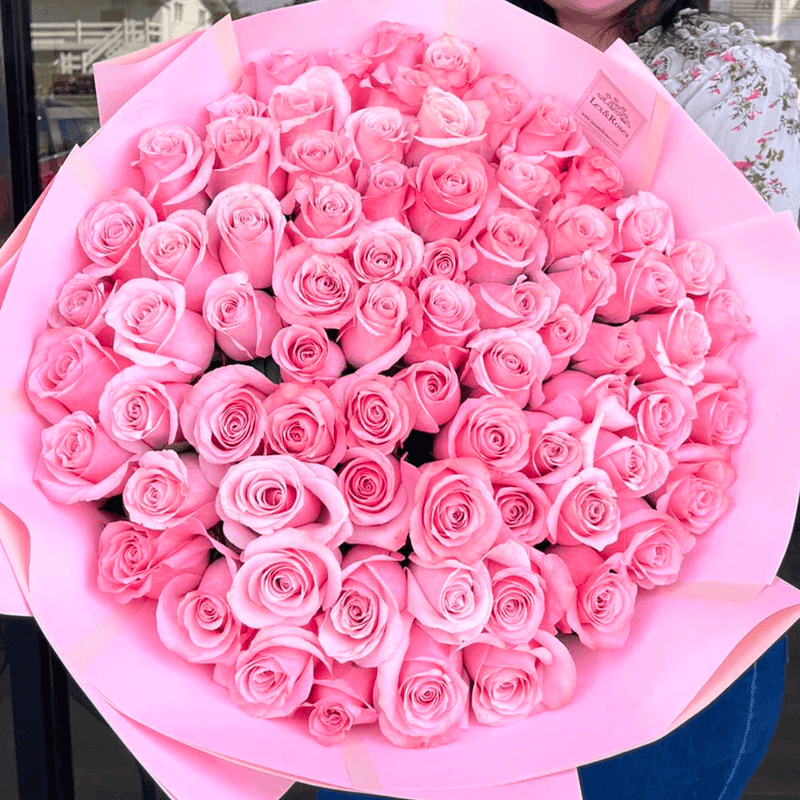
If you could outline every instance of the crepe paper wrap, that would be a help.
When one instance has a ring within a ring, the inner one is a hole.
[[[770,415],[760,445],[773,453],[773,460],[760,468],[771,476],[770,486],[785,472],[792,491],[760,511],[757,525],[778,542],[765,556],[741,546],[710,581],[701,569],[693,584],[648,595],[639,617],[647,622],[633,629],[631,649],[594,656],[591,675],[570,706],[500,731],[469,731],[459,742],[434,752],[401,753],[368,736],[361,741],[384,792],[420,796],[427,790],[515,783],[619,752],[661,736],[687,708],[698,709],[708,695],[697,694],[704,685],[725,686],[794,619],[797,593],[779,582],[759,591],[772,581],[791,527],[798,470],[784,434],[793,427],[788,397],[796,393],[797,374],[787,373],[773,407],[759,401],[761,389],[779,381],[767,369],[766,353],[786,338],[766,341],[771,334],[797,337],[789,318],[763,330],[752,313],[759,336],[738,354],[755,398],[753,418]],[[207,695],[199,675],[160,651],[151,619],[140,612],[91,659],[84,658],[84,676],[136,720],[200,749],[320,783],[344,787],[354,785],[341,753],[322,750],[289,724],[263,722],[248,735],[247,725],[257,721],[228,718],[217,695]],[[31,525],[31,590],[36,614],[59,650],[85,651],[82,642],[114,608],[105,598],[86,596],[69,611],[63,607],[64,578],[75,581],[75,589],[92,583],[88,563],[98,524],[81,510],[49,507],[24,479],[26,465],[32,469],[32,447],[41,426],[33,417],[14,414],[16,427],[0,417],[0,432],[14,452],[14,471],[2,464],[2,498]],[[741,234],[747,242],[758,236],[759,248],[748,263],[726,256],[733,286],[748,268],[761,276],[757,291],[775,303],[797,289],[797,276],[789,270],[798,240],[786,214],[774,218],[724,159],[673,106],[653,187],[663,197],[670,191],[670,176],[682,162],[694,162],[698,149],[737,202],[724,205],[688,200],[695,208],[685,209],[676,196],[695,184],[691,171],[679,173],[687,180],[672,187],[679,233],[695,238]],[[28,239],[19,264],[31,264],[23,279],[13,281],[0,320],[0,328],[13,344],[7,366],[8,383],[19,381],[34,336],[13,323],[53,300],[37,290],[33,265],[55,261],[41,258],[51,226],[57,229],[59,220],[47,214],[37,237]],[[490,15],[502,46],[496,62],[525,82],[532,37],[546,50],[552,41],[580,52],[586,76],[603,56],[499,2]],[[274,48],[309,46],[279,20],[304,23],[303,37],[321,40],[343,5],[330,1],[289,10],[296,17],[274,12],[259,35],[261,45],[276,35]],[[367,24],[390,16],[438,34],[442,26],[429,23],[440,4],[377,3],[353,11],[353,39]],[[462,3],[455,34],[485,47],[487,3]],[[98,199],[68,168],[53,183],[65,187],[63,209],[83,194],[85,201],[66,230]],[[726,537],[735,538],[739,505],[747,498],[753,476],[741,471]],[[724,658],[756,628],[758,645],[735,654],[736,666],[713,677]],[[160,676],[138,687],[124,671],[137,658],[136,674]],[[755,597],[748,602],[716,599],[743,586]],[[543,743],[542,752],[521,756],[516,743],[534,740]],[[673,643],[669,634],[689,617],[697,626]],[[64,531],[84,532],[80,546],[69,552]],[[267,734],[276,747],[268,757],[254,744]],[[604,711],[610,697],[612,710],[601,722],[591,708],[602,699]],[[135,101],[158,98],[157,78]],[[603,61],[617,84],[634,80]],[[518,30],[528,41],[524,50],[507,42]],[[613,694],[614,687],[640,685],[643,693]],[[215,717],[215,731],[198,731],[203,718]],[[241,23],[236,30],[244,57],[248,51]],[[188,693],[178,696],[175,686],[185,676]],[[776,237],[789,247],[784,256],[772,243]],[[782,282],[768,268],[777,261]],[[514,50],[519,52],[524,63],[512,64]],[[90,170],[85,164],[76,170],[85,179]],[[45,282],[57,287],[60,279],[53,274]],[[743,524],[741,532],[744,542],[752,532]],[[635,165],[623,172],[634,181]],[[571,744],[557,753],[559,739]],[[772,627],[757,628],[766,619]],[[730,231],[714,230],[732,224]]]

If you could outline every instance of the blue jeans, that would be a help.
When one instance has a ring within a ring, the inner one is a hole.
[[[784,687],[784,676],[787,657],[787,641],[785,635],[713,703],[674,732],[655,743],[578,769],[584,800],[734,800],[740,797],[764,755],[778,723]],[[370,796],[317,789],[317,800],[368,800]]]

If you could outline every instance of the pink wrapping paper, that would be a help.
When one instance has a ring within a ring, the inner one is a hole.
[[[675,103],[670,105],[665,138],[652,189],[674,205],[679,235],[709,240],[727,262],[734,287],[744,292],[758,334],[740,351],[740,365],[752,386],[753,427],[739,454],[735,508],[701,543],[686,569],[686,582],[643,596],[625,651],[576,653],[581,683],[572,704],[498,731],[472,727],[458,743],[429,751],[400,751],[370,732],[340,748],[323,748],[308,738],[300,721],[261,721],[242,715],[202,667],[186,664],[161,646],[155,633],[152,601],[121,606],[96,590],[94,557],[100,524],[91,509],[57,507],[47,501],[30,481],[42,423],[24,408],[0,417],[0,433],[9,456],[0,463],[0,501],[25,521],[30,532],[30,594],[33,611],[70,669],[124,716],[122,726],[147,726],[151,744],[161,736],[224,759],[319,783],[401,796],[444,798],[454,787],[486,798],[519,796],[520,783],[557,772],[563,775],[536,781],[537,793],[549,785],[559,798],[576,789],[574,767],[654,740],[708,703],[800,616],[800,592],[773,578],[790,534],[800,476],[800,457],[786,433],[796,427],[791,400],[800,388],[800,369],[770,370],[771,354],[800,334],[800,322],[783,299],[798,296],[800,241],[789,215],[775,215]],[[163,70],[126,103],[84,150],[73,153],[51,186],[50,197],[32,223],[0,316],[3,380],[12,391],[20,387],[32,341],[45,326],[39,309],[49,306],[61,281],[84,262],[73,233],[78,220],[108,191],[105,179],[130,180],[130,152],[143,129],[179,114],[166,86],[192,84],[191,99],[179,98],[183,110],[201,105],[234,88],[243,63],[269,49],[324,49],[337,29],[336,47],[355,47],[373,23],[385,17],[412,24],[434,37],[443,29],[476,42],[488,67],[510,72],[534,92],[553,92],[553,64],[560,64],[558,94],[569,103],[579,99],[600,67],[647,114],[659,90],[638,79],[624,64],[498,0],[372,0],[368,3],[322,0],[312,5],[282,10],[233,24],[224,23],[182,49],[161,51]],[[634,142],[621,164],[630,186],[641,173],[643,148]],[[39,326],[26,330],[24,319],[40,319]],[[345,7],[349,30],[339,31]],[[204,81],[192,80],[202,67]]]

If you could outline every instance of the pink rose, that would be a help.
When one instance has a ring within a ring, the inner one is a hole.
[[[403,114],[396,108],[373,106],[352,113],[344,123],[344,133],[352,141],[358,158],[366,164],[385,161],[402,162],[406,151],[418,129],[418,124],[414,118]]]
[[[70,504],[108,497],[117,493],[130,473],[131,453],[117,445],[100,426],[86,412],[76,411],[64,417],[54,425],[42,431],[42,449],[37,463],[34,477],[45,495],[56,502]]]
[[[143,231],[138,242],[142,256],[157,278],[177,281],[185,287],[187,308],[196,312],[202,311],[206,290],[213,281],[224,274],[221,265],[208,251],[208,230],[205,216],[196,211],[185,210],[172,213],[166,221],[157,223]]]
[[[556,309],[540,329],[538,334],[551,357],[551,365],[547,375],[558,374],[567,368],[570,361],[570,357],[582,347],[588,335],[590,324],[587,316],[582,316],[569,305],[562,303]]]
[[[636,322],[631,321],[620,326],[615,326],[594,322],[590,326],[583,346],[572,355],[573,368],[598,378],[611,372],[626,373],[634,370],[645,358],[644,346],[637,332]]]
[[[397,108],[401,113],[414,116],[418,113],[428,88],[434,86],[432,78],[426,73],[418,69],[412,69],[401,65],[392,69],[381,63],[369,77],[368,84],[367,100],[361,104],[370,107],[390,107]]]
[[[606,472],[614,489],[620,497],[641,497],[652,493],[664,483],[670,470],[669,458],[667,454],[655,446],[633,440],[626,436],[620,437],[604,429],[600,429],[592,446],[592,462],[594,466]]]
[[[742,440],[748,424],[748,406],[745,387],[742,382],[737,381],[731,384],[712,382],[698,384],[694,389],[694,398],[698,417],[692,422],[691,441],[722,449],[737,444]]]
[[[81,328],[97,337],[100,344],[105,347],[111,347],[113,340],[113,333],[106,324],[103,315],[107,299],[112,289],[113,282],[107,278],[96,278],[84,273],[78,273],[64,283],[48,314],[48,325],[53,328],[70,327]]]
[[[423,48],[423,34],[414,30],[410,27],[402,24],[382,21],[375,26],[370,36],[361,48],[361,54],[371,59],[374,68],[381,64],[391,68],[396,68],[402,66],[411,67],[417,64]]]
[[[228,117],[262,117],[267,115],[267,104],[256,98],[256,93],[240,91],[229,93],[220,99],[206,106],[211,121]],[[251,76],[255,73],[255,69],[260,66],[250,62],[245,68],[245,74],[250,67]],[[244,77],[243,83],[248,79]]]
[[[69,327],[62,327],[47,330],[37,338],[27,367],[26,392],[35,410],[50,423],[54,423],[72,411],[84,411],[97,418],[100,398],[107,382],[131,362],[101,346],[95,336],[85,330]]]
[[[132,453],[143,453],[150,449],[160,449],[176,442],[180,431],[178,410],[191,387],[189,383],[155,380],[148,369],[134,366],[127,368],[109,380],[99,400],[99,421],[112,438],[125,450]]]
[[[703,315],[711,338],[711,344],[708,355],[713,356],[728,357],[739,342],[752,331],[751,320],[745,311],[741,297],[732,290],[726,289],[720,289],[705,297],[696,298],[695,306],[696,310]]]
[[[592,205],[602,209],[622,197],[623,179],[618,166],[598,148],[590,147],[583,153],[574,157],[571,161],[568,170],[561,180],[561,190],[568,195],[575,195],[577,203]]]
[[[77,233],[80,246],[94,264],[83,271],[96,277],[114,276],[115,280],[128,280],[142,275],[140,252],[138,246],[139,237],[144,229],[158,221],[157,213],[142,196],[132,188],[124,187],[113,192],[110,199],[95,206],[78,224]]]
[[[344,558],[342,564],[342,589],[336,602],[318,618],[320,643],[327,655],[339,662],[354,662],[364,669],[381,665],[397,650],[406,646],[407,626],[404,621],[407,598],[405,570],[399,565],[400,555],[393,553],[387,553],[377,548],[361,545],[352,549]]]
[[[290,325],[278,331],[272,341],[271,354],[280,369],[281,379],[285,381],[297,381],[303,383],[318,381],[327,385],[333,383],[342,373],[346,365],[346,361],[340,347],[329,340],[323,328],[315,323]]]
[[[207,567],[211,542],[198,519],[189,518],[182,522],[162,530],[152,530],[125,520],[109,523],[100,533],[97,584],[102,592],[113,594],[118,603],[126,603],[137,597],[159,598],[165,587],[174,579],[182,575],[196,585]]]
[[[271,719],[291,716],[308,698],[313,684],[315,668],[321,662],[327,666],[329,661],[321,650],[316,636],[304,628],[285,625],[279,625],[258,630],[248,647],[239,653],[228,675],[228,690],[233,700],[240,709],[251,716],[266,719]]]
[[[160,594],[156,611],[156,621],[159,638],[166,647],[191,663],[217,663],[230,664],[238,654],[242,641],[243,633],[242,626],[233,615],[227,598],[235,568],[233,564],[224,557],[208,565],[198,585],[198,576],[193,573],[184,573],[176,576],[166,584]]]
[[[637,435],[640,440],[665,451],[671,451],[683,444],[690,435],[693,421],[697,416],[696,405],[690,388],[670,378],[663,379],[642,384],[638,388],[641,394],[630,410],[635,417]]]
[[[501,514],[502,524],[498,541],[504,542],[511,539],[525,545],[535,545],[545,540],[548,534],[546,523],[546,519],[551,503],[544,491],[535,483],[523,475],[499,472],[492,475],[492,485],[495,502]]]
[[[173,281],[158,281],[142,277],[119,285],[107,302],[105,317],[107,324],[115,331],[114,350],[122,356],[144,367],[158,367],[172,365],[188,375],[195,376],[205,371],[211,362],[214,346],[213,334],[201,315],[185,307],[185,291],[182,285]]]
[[[362,213],[367,220],[376,221],[393,218],[402,222],[405,210],[413,200],[413,191],[408,181],[408,167],[396,161],[383,161],[364,165],[358,170],[356,187],[362,196]]]
[[[554,173],[542,163],[543,156],[526,156],[516,152],[509,152],[502,156],[497,171],[498,188],[503,199],[502,204],[519,207],[537,213],[547,213],[554,199],[560,191],[560,184]]]
[[[221,192],[215,197],[208,211],[208,220],[211,251],[217,255],[226,273],[245,272],[255,288],[267,288],[272,281],[274,264],[286,245],[284,233],[286,223],[280,205],[274,195],[264,187],[252,183],[232,187]]]
[[[452,419],[459,407],[461,399],[461,392],[458,377],[453,367],[436,361],[423,361],[411,365],[396,375],[396,380],[403,382],[409,390],[416,413],[415,418],[414,429],[428,433],[437,433],[442,425]]]
[[[461,728],[467,725],[467,705],[470,686],[463,676],[462,656],[457,648],[436,642],[419,625],[411,625],[407,648],[399,647],[378,668],[375,690],[375,695],[380,731],[396,746],[410,748],[442,745],[457,739]]]
[[[425,72],[431,76],[437,86],[449,90],[463,90],[466,86],[475,82],[480,72],[481,65],[476,46],[471,42],[464,42],[448,34],[444,34],[430,43],[424,51],[420,67]]]
[[[315,323],[323,327],[342,329],[354,316],[357,283],[348,262],[335,255],[317,253],[309,245],[301,244],[286,251],[276,263],[273,282],[277,311],[287,324],[302,324]]]
[[[583,204],[562,208],[558,206],[552,210],[547,228],[549,247],[548,264],[573,256],[583,256],[588,250],[593,250],[605,256],[610,255],[614,232],[613,220],[602,210],[590,205]]]
[[[504,397],[483,397],[467,399],[461,406],[455,416],[437,435],[434,441],[434,457],[438,459],[453,458],[475,458],[491,469],[512,472],[520,471],[527,462],[530,443],[530,431],[525,416],[517,404]]]
[[[203,307],[203,317],[215,333],[215,339],[220,349],[233,360],[244,361],[267,357],[271,353],[272,343],[282,326],[273,298],[261,291],[255,291],[245,272],[237,272],[227,275],[223,275],[212,282],[207,290]]]
[[[345,541],[352,532],[347,506],[338,488],[336,474],[330,469],[321,465],[304,463],[290,456],[253,456],[229,467],[220,483],[216,501],[219,516],[223,519],[225,535],[236,546],[244,548],[259,535],[269,535],[288,527],[302,530],[319,542],[333,548]]]
[[[328,51],[328,55],[332,66],[340,75],[352,99],[353,107],[360,108],[365,107],[369,89],[368,73],[372,65],[371,59],[359,53],[349,52],[335,48]]]
[[[295,198],[298,208],[295,218],[288,226],[289,237],[295,245],[305,243],[324,253],[340,253],[347,249],[355,240],[356,225],[362,220],[361,196],[355,189],[343,183],[327,178],[308,175],[303,175],[298,180],[294,189]]]
[[[478,259],[473,248],[462,247],[460,242],[454,239],[440,239],[427,243],[424,247],[423,263],[417,279],[417,283],[427,277],[440,277],[460,283],[465,283],[466,270]]]
[[[341,743],[352,726],[371,723],[377,721],[377,714],[373,706],[373,698],[376,669],[367,669],[350,664],[333,663],[329,673],[324,667],[318,667],[315,676],[315,681],[308,700],[311,707],[309,718],[309,732],[321,745],[332,746]]]
[[[323,176],[353,187],[355,181],[353,161],[356,155],[351,141],[341,134],[323,130],[301,132],[284,153],[281,167],[289,176],[287,188],[292,190],[300,174]]]
[[[588,144],[574,115],[558,100],[547,94],[535,99],[529,120],[520,130],[513,149],[524,156],[547,154],[559,159],[581,154],[588,149]]]
[[[511,286],[501,283],[486,282],[470,285],[470,291],[476,302],[476,312],[482,329],[495,328],[528,328],[535,331],[540,329],[555,310],[558,296],[558,289],[543,272],[536,280],[529,280],[522,276],[518,277]]]
[[[408,285],[416,276],[422,265],[425,252],[425,246],[421,238],[394,219],[385,219],[363,226],[359,231],[359,235],[351,253],[354,274],[361,283],[374,283],[391,280]]]
[[[144,196],[161,219],[182,208],[205,212],[208,202],[204,192],[213,168],[213,155],[204,150],[200,137],[186,124],[166,124],[147,130],[138,141],[139,159],[132,164],[141,171],[144,179]]]
[[[345,452],[345,430],[342,412],[328,388],[321,384],[283,383],[262,403],[266,417],[264,436],[265,453],[292,456],[300,461],[320,464],[331,468],[340,463]]]
[[[486,137],[484,143],[485,151],[490,158],[506,139],[513,128],[519,128],[526,120],[530,95],[527,89],[507,74],[491,74],[478,79],[463,95],[465,101],[482,100],[487,106],[489,114],[485,127]]]
[[[454,559],[466,564],[473,564],[481,560],[497,540],[502,523],[502,517],[493,497],[490,472],[477,460],[462,458],[427,463],[420,469],[420,479],[416,487],[410,525],[410,537],[413,550],[421,563],[435,564],[445,559]]]
[[[556,418],[542,412],[527,412],[525,416],[531,433],[530,446],[530,463],[524,472],[538,484],[559,484],[577,474],[583,465],[585,454],[584,448],[579,437],[585,427],[580,420],[567,416]]]
[[[571,306],[579,315],[592,317],[597,307],[606,303],[616,290],[616,275],[607,259],[594,250],[589,250],[579,255],[569,256],[553,263],[548,270],[548,276],[560,290],[560,302]]]
[[[340,554],[298,530],[287,528],[268,536],[262,536],[247,545],[242,555],[243,561],[233,579],[228,598],[234,617],[243,624],[256,629],[287,625],[305,626],[322,609],[329,609],[338,598],[341,586]]]
[[[726,274],[725,265],[716,255],[709,245],[696,241],[685,241],[671,249],[669,253],[670,263],[678,276],[683,282],[689,296],[706,295],[717,290],[724,281]]]
[[[254,97],[258,102],[266,104],[277,86],[290,84],[316,63],[314,57],[304,53],[298,53],[288,50],[284,50],[280,52],[272,52],[263,56],[259,54],[258,61],[252,61],[244,65],[244,73],[238,91]]]
[[[137,466],[125,484],[122,495],[125,508],[132,521],[156,530],[171,528],[190,519],[197,519],[206,529],[211,527],[220,519],[214,508],[216,489],[204,477],[200,469],[198,456],[190,453],[178,454],[173,450],[147,451],[139,457]]]
[[[665,253],[673,248],[675,241],[675,234],[672,213],[668,205],[651,193],[642,191],[623,199],[610,208],[607,212],[616,220],[615,245],[621,253],[628,255],[637,253],[644,248],[652,248]]]

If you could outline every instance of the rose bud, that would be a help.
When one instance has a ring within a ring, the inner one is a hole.
[[[575,156],[571,161],[568,169],[561,181],[561,190],[568,196],[574,196],[578,204],[586,204],[604,208],[622,197],[623,179],[619,169],[599,148],[590,147],[582,154]]]
[[[534,212],[538,217],[549,212],[553,200],[560,192],[560,184],[554,173],[542,163],[544,156],[525,156],[515,152],[509,152],[502,156],[497,171],[498,188],[502,197],[501,206],[514,206]]]
[[[525,412],[525,416],[531,434],[530,445],[530,461],[524,472],[538,484],[559,484],[576,475],[583,465],[585,453],[583,445],[578,437],[585,427],[580,420],[567,416],[555,418],[549,414],[538,412]]]
[[[377,713],[373,706],[374,686],[377,674],[375,669],[368,669],[350,664],[342,664],[334,662],[329,672],[323,665],[318,665],[315,674],[315,681],[308,700],[311,710],[309,717],[309,733],[322,745],[331,746],[342,743],[346,734],[354,725],[367,724],[377,721]]]
[[[476,302],[476,310],[481,329],[498,328],[526,328],[536,331],[540,329],[556,309],[558,289],[543,272],[536,280],[530,280],[522,276],[518,277],[512,286],[488,282],[470,285],[470,291]]]
[[[280,52],[274,52],[259,57],[259,61],[245,63],[243,77],[237,91],[249,95],[259,103],[266,104],[277,86],[290,84],[316,63],[314,57],[304,53],[297,53],[290,50],[284,50]]]
[[[620,326],[613,326],[595,322],[590,324],[586,339],[582,347],[573,354],[572,359],[573,368],[592,376],[599,377],[611,372],[626,373],[633,371],[645,358],[644,346],[637,332],[636,322],[632,321]]]
[[[683,282],[688,295],[693,296],[707,295],[717,290],[724,281],[726,274],[725,265],[716,255],[709,245],[696,241],[685,241],[672,248],[669,252],[670,263],[678,276]]]
[[[411,365],[396,375],[396,380],[404,382],[409,391],[416,411],[414,429],[428,433],[438,433],[441,427],[454,416],[460,405],[461,393],[457,375],[453,367],[436,361],[423,361]]]
[[[56,299],[50,309],[47,320],[49,326],[53,328],[70,327],[81,328],[94,335],[102,346],[110,348],[113,342],[113,331],[106,325],[103,314],[107,299],[112,289],[113,283],[110,278],[96,278],[84,273],[78,273],[63,284]]]
[[[607,259],[596,251],[591,249],[581,254],[567,257],[554,262],[548,270],[548,276],[558,288],[560,292],[560,302],[571,306],[579,315],[592,317],[598,306],[603,306],[616,291],[616,275]]]
[[[345,357],[338,345],[329,340],[323,328],[316,323],[290,325],[278,331],[272,341],[271,355],[279,367],[282,380],[306,383],[317,381],[328,385],[341,375],[346,365]]]
[[[413,117],[403,114],[396,108],[373,106],[352,113],[345,122],[344,133],[353,143],[357,157],[365,164],[385,161],[402,162],[406,151],[418,128],[418,123]]]
[[[228,117],[262,117],[267,115],[267,104],[255,98],[255,93],[247,93],[240,91],[229,93],[220,99],[206,106],[211,121]],[[246,73],[248,68],[253,69],[258,66],[251,61],[245,68]]]
[[[630,409],[636,420],[637,437],[642,441],[666,451],[676,450],[690,435],[693,421],[697,416],[696,405],[690,388],[669,378],[663,378],[659,380],[641,384],[638,388],[641,394]]]
[[[391,218],[403,222],[405,209],[413,202],[414,192],[408,181],[408,167],[396,161],[385,161],[361,165],[356,177],[356,187],[362,196],[362,213],[367,220],[378,221]]]
[[[351,141],[343,135],[323,130],[300,133],[293,143],[284,153],[281,167],[288,175],[287,190],[291,192],[299,175],[303,174],[325,177],[353,187],[355,180],[355,168],[353,162],[356,155]]]
[[[498,472],[492,474],[492,485],[495,501],[501,514],[502,524],[498,541],[503,542],[511,539],[525,545],[535,545],[545,540],[548,534],[546,519],[551,503],[541,487],[523,475]]]
[[[720,289],[705,297],[698,297],[695,302],[695,309],[704,316],[711,340],[711,344],[708,355],[728,358],[739,342],[752,331],[751,320],[745,311],[741,297],[732,290],[726,289]]]
[[[526,120],[528,105],[531,98],[528,90],[510,76],[502,74],[491,74],[478,79],[463,95],[464,101],[481,100],[488,106],[489,114],[485,127],[484,155],[491,158],[495,152],[504,142],[513,128],[519,128]]]
[[[630,255],[640,252],[643,248],[652,248],[663,253],[670,251],[676,243],[672,213],[668,205],[650,192],[641,191],[619,201],[608,209],[609,215],[616,220],[615,247],[621,254]]]

